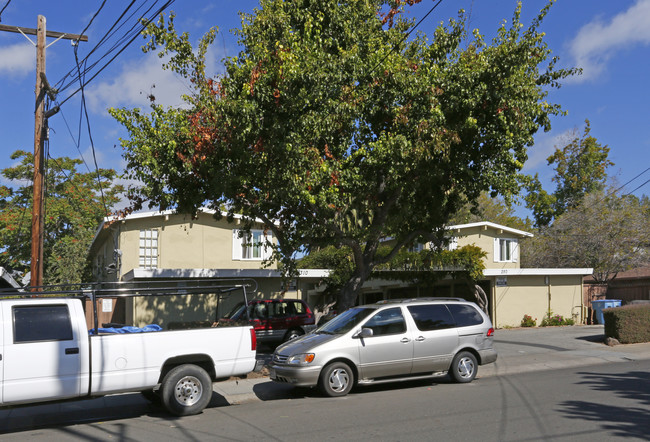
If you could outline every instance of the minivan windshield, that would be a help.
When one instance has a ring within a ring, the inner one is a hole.
[[[320,327],[315,330],[314,333],[335,334],[344,334],[353,328],[373,312],[377,310],[373,308],[358,308],[352,308],[337,316]]]

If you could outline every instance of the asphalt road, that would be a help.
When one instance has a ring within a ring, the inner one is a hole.
[[[311,390],[291,390],[286,396],[235,406],[216,404],[200,415],[178,419],[169,417],[160,409],[133,395],[117,396],[113,405],[87,423],[66,423],[39,429],[0,434],[0,440],[75,441],[85,440],[154,441],[237,441],[372,440],[405,441],[414,440],[553,441],[650,440],[650,360],[643,360],[480,378],[469,384],[455,384],[443,378],[434,382],[416,382],[359,388],[345,398],[326,398]]]

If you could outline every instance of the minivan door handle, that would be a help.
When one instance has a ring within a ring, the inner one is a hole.
[[[67,348],[65,349],[65,353],[66,355],[71,354],[79,354],[79,348],[77,347],[73,347],[75,348]]]
[[[411,342],[410,341],[410,339],[406,337],[402,338],[400,342],[405,343]]]
[[[420,342],[425,340],[426,339],[422,336],[420,336],[416,338],[415,341]]]

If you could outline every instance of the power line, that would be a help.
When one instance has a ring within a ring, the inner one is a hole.
[[[105,63],[88,79],[84,81],[84,87],[95,78],[123,52],[126,48],[132,44],[146,26],[158,15],[172,4],[175,0],[169,0],[158,8],[154,10],[159,0],[156,0],[150,7],[140,15],[135,23],[101,56],[96,60],[89,64],[90,56],[100,47],[104,45],[113,35],[127,23],[125,22],[118,24],[124,17],[128,10],[136,2],[132,1],[127,8],[101,39],[98,43],[78,64],[84,66],[83,71],[75,68],[77,71],[76,75],[68,82],[63,84],[72,74],[72,70],[56,83],[57,85],[62,84],[59,89],[60,92],[67,89],[83,77],[85,78],[92,70],[111,54],[116,53]],[[82,89],[78,88],[61,102],[61,105],[68,100]],[[144,7],[144,4],[136,8],[127,19],[131,19],[138,11]]]
[[[398,44],[393,47],[370,71],[370,75],[400,46],[403,44],[410,35],[429,15],[441,4],[443,0],[438,0],[428,12],[417,22],[415,26],[408,31],[403,37]]]
[[[5,5],[2,9],[1,11],[0,9],[0,21],[1,23],[1,18],[2,14],[9,5],[10,4],[12,0],[7,0],[6,4]]]
[[[650,178],[649,180],[647,180],[642,184],[633,190],[623,195],[623,196],[627,196],[633,193],[650,182]]]
[[[109,213],[105,200],[103,188],[101,181],[99,170],[97,162],[95,149],[92,134],[89,116],[88,115],[86,103],[85,98],[85,90],[84,92],[85,83],[80,73],[79,82],[80,82],[81,98],[81,107],[85,115],[86,119],[89,138],[91,145],[94,163],[97,174],[97,180],[101,196],[102,203],[105,211],[105,215],[108,215]],[[78,59],[77,54],[76,46],[75,49],[75,59],[77,62],[77,67],[79,71],[81,70]]]
[[[81,159],[89,172],[91,172],[91,170],[86,162],[80,149],[80,133],[78,139],[75,139],[67,120],[62,110],[60,110],[60,112],[65,124],[78,152],[79,152]],[[82,116],[80,115],[79,130],[80,132],[81,126]]]

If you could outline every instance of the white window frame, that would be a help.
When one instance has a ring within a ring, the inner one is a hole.
[[[160,237],[158,229],[141,229],[139,233],[139,258],[138,266],[142,269],[147,269],[158,268],[159,258],[159,241]]]
[[[495,238],[494,243],[494,262],[518,262],[518,254],[519,248],[518,239],[514,238]],[[506,255],[504,260],[504,254]]]
[[[262,261],[269,258],[272,253],[272,249],[268,245],[272,239],[271,234],[267,233],[263,230],[257,229],[252,229],[248,235],[236,228],[233,232],[233,250],[232,259],[246,261]]]
[[[459,245],[458,244],[458,237],[450,237],[449,240],[447,248],[449,251],[453,251],[458,249]]]

